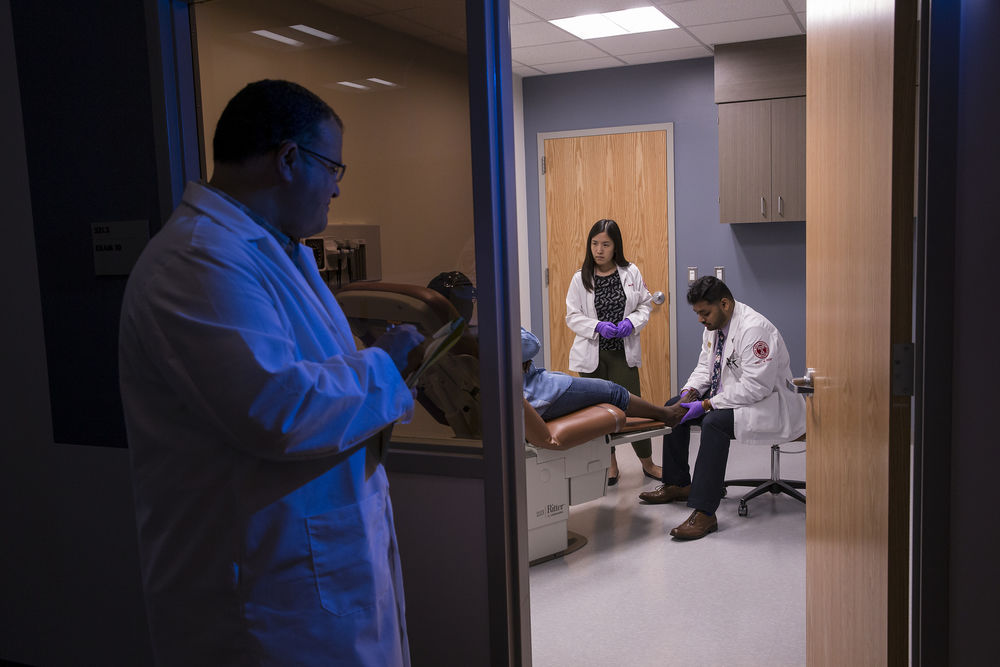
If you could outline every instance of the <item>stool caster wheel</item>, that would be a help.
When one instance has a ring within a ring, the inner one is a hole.
[[[738,515],[742,517],[748,517],[748,508],[746,503],[744,500],[740,500],[738,507]]]

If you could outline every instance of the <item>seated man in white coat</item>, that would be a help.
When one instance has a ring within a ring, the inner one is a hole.
[[[401,576],[388,489],[377,434],[412,412],[413,398],[402,377],[408,354],[422,339],[412,327],[396,327],[365,350],[357,350],[348,323],[300,239],[322,231],[345,169],[342,160],[342,123],[330,107],[310,91],[287,81],[260,81],[246,86],[225,106],[214,136],[214,173],[210,183],[189,183],[179,207],[146,247],[127,283],[120,325],[120,380],[132,465],[142,573],[155,662],[164,665],[335,665],[400,666],[409,664]]]
[[[768,319],[745,304],[736,301],[727,286],[713,276],[705,276],[694,282],[687,293],[687,300],[705,329],[698,363],[679,394],[668,401],[676,427],[663,440],[663,485],[653,491],[640,493],[640,500],[654,504],[685,500],[693,510],[689,518],[671,531],[671,535],[680,540],[698,539],[719,529],[715,514],[722,497],[730,440],[772,443],[796,438],[805,432],[805,403],[803,397],[787,389],[785,382],[792,377],[787,350],[780,333]],[[689,443],[690,425],[701,425],[700,445],[693,478],[689,466]]]

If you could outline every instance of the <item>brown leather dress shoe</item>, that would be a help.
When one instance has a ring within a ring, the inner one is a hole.
[[[698,510],[694,510],[687,520],[683,523],[670,531],[671,536],[683,540],[690,540],[699,539],[718,529],[718,524],[716,516],[709,516]]]
[[[649,504],[660,504],[669,503],[678,500],[687,500],[690,492],[690,485],[685,486],[667,485],[661,485],[654,490],[640,493],[639,498]]]

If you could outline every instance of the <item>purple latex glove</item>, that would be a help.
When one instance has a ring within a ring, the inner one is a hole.
[[[702,401],[694,401],[686,403],[680,403],[681,406],[687,409],[687,412],[680,422],[682,424],[687,421],[697,419],[705,414],[705,410]]]
[[[617,326],[616,331],[616,337],[620,338],[624,338],[628,336],[632,333],[634,328],[630,320],[627,318],[620,322]]]
[[[617,329],[616,325],[610,322],[601,321],[596,325],[595,330],[601,337],[608,339],[617,337]]]
[[[424,336],[418,332],[414,326],[409,324],[403,324],[391,328],[374,341],[372,345],[383,349],[389,354],[400,373],[407,368],[410,352],[424,340]]]

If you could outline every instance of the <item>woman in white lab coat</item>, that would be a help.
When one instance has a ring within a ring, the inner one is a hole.
[[[575,335],[569,357],[569,368],[584,377],[599,377],[621,385],[634,395],[641,396],[638,368],[641,364],[639,332],[648,324],[651,308],[651,296],[637,267],[625,259],[621,232],[616,220],[603,219],[596,222],[589,231],[582,268],[573,275],[566,298],[566,322]],[[640,460],[646,476],[656,479],[662,478],[662,469],[653,463],[651,442],[647,439],[633,443],[633,448]],[[607,484],[614,485],[618,482],[619,470],[613,447]]]

